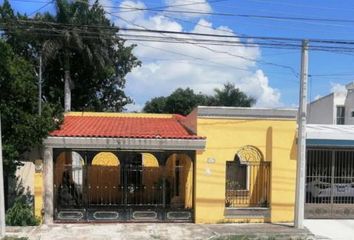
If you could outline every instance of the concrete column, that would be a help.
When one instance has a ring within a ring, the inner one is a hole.
[[[43,181],[44,179],[44,222],[45,224],[49,224],[53,223],[53,208],[54,202],[53,195],[54,197],[53,186],[53,170],[54,172],[53,163],[53,149],[49,147],[45,147],[44,152],[44,167],[43,171],[44,175]]]

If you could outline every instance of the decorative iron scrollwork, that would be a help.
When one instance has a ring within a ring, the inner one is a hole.
[[[263,161],[263,156],[259,149],[256,148],[256,147],[249,145],[247,145],[238,150],[237,155],[239,159],[241,164],[244,164],[255,163]]]

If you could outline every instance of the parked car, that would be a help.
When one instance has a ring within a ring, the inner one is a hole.
[[[311,197],[320,198],[324,198],[331,197],[333,190],[333,197],[353,197],[354,199],[354,183],[334,183],[332,188],[331,183],[319,181],[311,181],[313,182],[308,182],[306,185],[306,191],[308,195],[309,193]]]

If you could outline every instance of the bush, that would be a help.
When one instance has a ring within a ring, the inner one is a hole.
[[[32,226],[39,225],[40,221],[33,213],[33,210],[30,204],[27,203],[24,198],[20,197],[18,197],[15,201],[13,206],[9,209],[8,210],[6,214],[6,224],[12,226]]]

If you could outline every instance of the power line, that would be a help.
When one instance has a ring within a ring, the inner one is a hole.
[[[280,64],[269,62],[264,61],[256,59],[253,59],[223,51],[219,51],[205,46],[205,44],[212,45],[218,45],[222,44],[223,46],[227,45],[224,43],[220,43],[220,39],[214,43],[210,41],[214,40],[196,39],[184,39],[173,37],[167,36],[163,39],[164,38],[152,39],[146,39],[146,37],[151,38],[155,36],[145,36],[137,35],[134,39],[132,35],[131,37],[125,40],[137,41],[141,42],[142,41],[161,42],[178,43],[178,42],[196,45],[200,47],[216,53],[220,53],[225,54],[243,59],[249,61],[253,61],[261,64],[265,64],[285,68],[289,70],[296,76],[298,76],[296,72],[292,67]],[[291,47],[293,48],[298,46],[292,46],[288,44],[273,43],[262,43],[258,42],[252,46],[258,47],[257,45],[270,47],[268,46],[273,45],[279,47],[287,47],[287,48]],[[338,49],[335,47],[326,48],[322,46],[317,46],[316,50],[328,51],[341,50],[345,49],[342,47]],[[204,44],[200,45],[196,41],[209,41],[207,42],[203,42]],[[348,48],[344,50],[350,51],[348,50],[353,51],[353,48]],[[238,45],[246,45],[240,42],[237,42]],[[83,36],[89,38],[94,38],[94,36]],[[84,34],[89,34],[89,32],[85,30]],[[235,46],[237,44],[233,42],[231,45]],[[166,37],[170,38],[166,40]],[[48,29],[43,29],[46,30]],[[61,34],[56,34],[59,35]]]
[[[197,36],[205,37],[226,38],[236,38],[245,39],[264,40],[285,41],[302,42],[302,38],[282,37],[257,36],[249,35],[241,35],[221,34],[199,33],[193,32],[173,31],[163,30],[149,29],[142,26],[136,24],[132,24],[132,23],[128,21],[131,25],[139,26],[139,28],[133,28],[123,27],[121,28],[113,26],[97,25],[88,25],[66,24],[58,23],[46,21],[30,20],[17,20],[16,22],[22,23],[43,24],[49,24],[54,26],[67,27],[92,28],[108,29],[117,31],[120,30],[122,31],[141,32],[158,33],[182,35]],[[354,45],[354,39],[333,39],[309,38],[308,40],[313,43],[317,43],[340,44],[347,44]],[[111,14],[112,16],[120,18],[122,17]]]
[[[284,16],[263,15],[249,14],[240,14],[221,12],[206,12],[200,11],[178,10],[159,9],[149,8],[128,7],[120,6],[107,6],[103,5],[102,7],[106,8],[115,9],[127,9],[139,11],[166,12],[184,14],[192,14],[209,15],[216,16],[233,17],[254,18],[265,19],[282,20],[305,21],[322,22],[326,23],[330,22],[343,23],[354,23],[354,19],[349,19],[327,18],[318,18],[306,17]],[[75,0],[78,1],[80,0]],[[120,11],[123,12],[125,11]]]
[[[200,45],[197,43],[189,42],[187,43],[192,44],[204,49],[205,49],[214,53],[217,53],[229,55],[238,58],[248,61],[253,62],[260,63],[277,67],[283,68],[289,70],[297,77],[298,77],[298,74],[296,70],[290,66],[285,65],[271,62],[260,60],[255,59],[232,53],[218,50],[208,47],[204,45]],[[138,27],[140,27],[146,29],[145,27],[131,22],[123,18],[123,17],[120,16],[118,17],[129,24],[132,24]]]
[[[354,9],[346,8],[338,8],[318,6],[313,6],[306,4],[307,5],[302,4],[285,2],[280,2],[268,0],[249,0],[247,1],[251,1],[264,4],[275,4],[288,6],[302,8],[310,8],[318,10],[320,9],[325,10],[336,11],[334,10],[341,11],[349,11],[353,12],[354,10]]]
[[[41,7],[30,13],[29,16],[30,17],[38,12],[49,5],[50,4],[54,2],[54,0],[50,1],[46,3]]]
[[[299,43],[300,39],[288,38],[266,37],[225,35],[184,32],[163,31],[150,29],[124,28],[119,29],[125,32],[146,33],[164,33],[165,38],[173,39],[177,41],[196,41],[203,42],[226,43],[237,44],[234,42],[222,40],[224,38],[236,39],[238,44],[242,44],[246,46],[277,46],[285,48],[294,48],[299,47]],[[98,26],[102,30],[111,30],[105,33],[112,36],[113,32],[118,32],[119,28],[115,27],[102,26],[90,25],[92,26],[52,23],[54,22],[32,21],[24,21],[20,20],[13,23],[22,22],[27,23],[46,24],[50,26],[51,28],[46,28],[40,29],[30,26],[17,24],[13,24],[12,28],[28,28],[27,31],[60,31],[60,27],[67,30],[70,27],[75,28],[75,31],[81,31],[85,34],[98,34],[97,30]],[[311,49],[317,51],[334,51],[338,52],[343,51],[353,51],[353,47],[345,47],[339,45],[354,45],[353,40],[339,40],[317,39],[309,39],[312,43]],[[185,39],[178,37],[180,35],[189,35],[195,38]],[[253,42],[243,41],[239,39],[253,39]],[[140,35],[143,37],[156,38],[156,36]],[[209,37],[207,40],[195,37],[199,36],[204,38]],[[123,34],[119,34],[119,36],[124,37],[124,32]],[[100,32],[101,35],[105,34],[104,32]],[[54,25],[58,28],[52,28]],[[339,46],[330,46],[336,44]],[[6,29],[6,25],[2,28]],[[176,34],[176,38],[172,36]]]
[[[228,1],[230,0],[209,0],[209,2],[204,1],[188,3],[181,4],[177,4],[167,5],[157,7],[145,8],[152,11],[153,10],[160,10],[162,8],[178,7],[185,6],[189,6],[203,4],[214,3]],[[141,11],[134,8],[131,8],[131,10],[121,11],[124,12],[128,12],[137,11]],[[124,8],[126,7],[122,7],[120,8]],[[80,0],[75,0],[78,1]],[[108,8],[107,5],[106,7]],[[81,0],[80,2],[82,2]]]
[[[234,44],[238,45],[242,44],[249,47],[256,46],[278,46],[284,48],[296,48],[300,46],[295,41],[299,39],[281,38],[269,37],[239,36],[211,34],[207,34],[184,32],[179,32],[163,31],[148,29],[143,29],[121,28],[121,30],[128,32],[130,31],[139,33],[168,33],[164,38],[163,40],[169,39],[170,42],[172,39],[176,41],[193,41],[208,43],[217,43],[212,45],[228,44],[230,45]],[[46,24],[52,27],[51,25],[62,28],[67,30],[69,26],[75,28],[75,31],[81,31],[85,34],[98,34],[97,27],[111,31],[107,32],[111,37],[114,32],[118,32],[119,28],[115,27],[99,26],[72,25],[55,23],[50,22],[36,21],[35,22],[26,20],[25,23]],[[329,44],[347,44],[352,45],[354,44],[353,40],[338,40],[316,39],[311,39],[309,40],[318,44],[312,44],[312,50],[321,51],[334,51],[338,52],[343,51],[348,51],[352,52],[354,48],[340,46],[318,45],[322,43]],[[45,28],[39,29],[31,26],[15,24],[11,28],[28,28],[27,31],[53,31],[58,32],[61,28]],[[171,34],[184,35],[188,35],[206,37],[204,36],[214,37],[211,39],[190,38],[186,39],[178,37],[172,37]],[[239,41],[244,38],[256,38],[257,41],[250,42],[246,41]],[[222,40],[222,38],[233,38],[237,39],[237,42]],[[141,37],[156,38],[156,36],[142,35],[138,35],[135,37]],[[123,34],[119,34],[119,36],[124,37],[124,32]],[[23,22],[21,19],[17,22]],[[100,31],[101,35],[105,33]],[[91,28],[95,26],[95,30]],[[90,30],[96,31],[94,33]],[[138,38],[133,40],[139,40]]]

